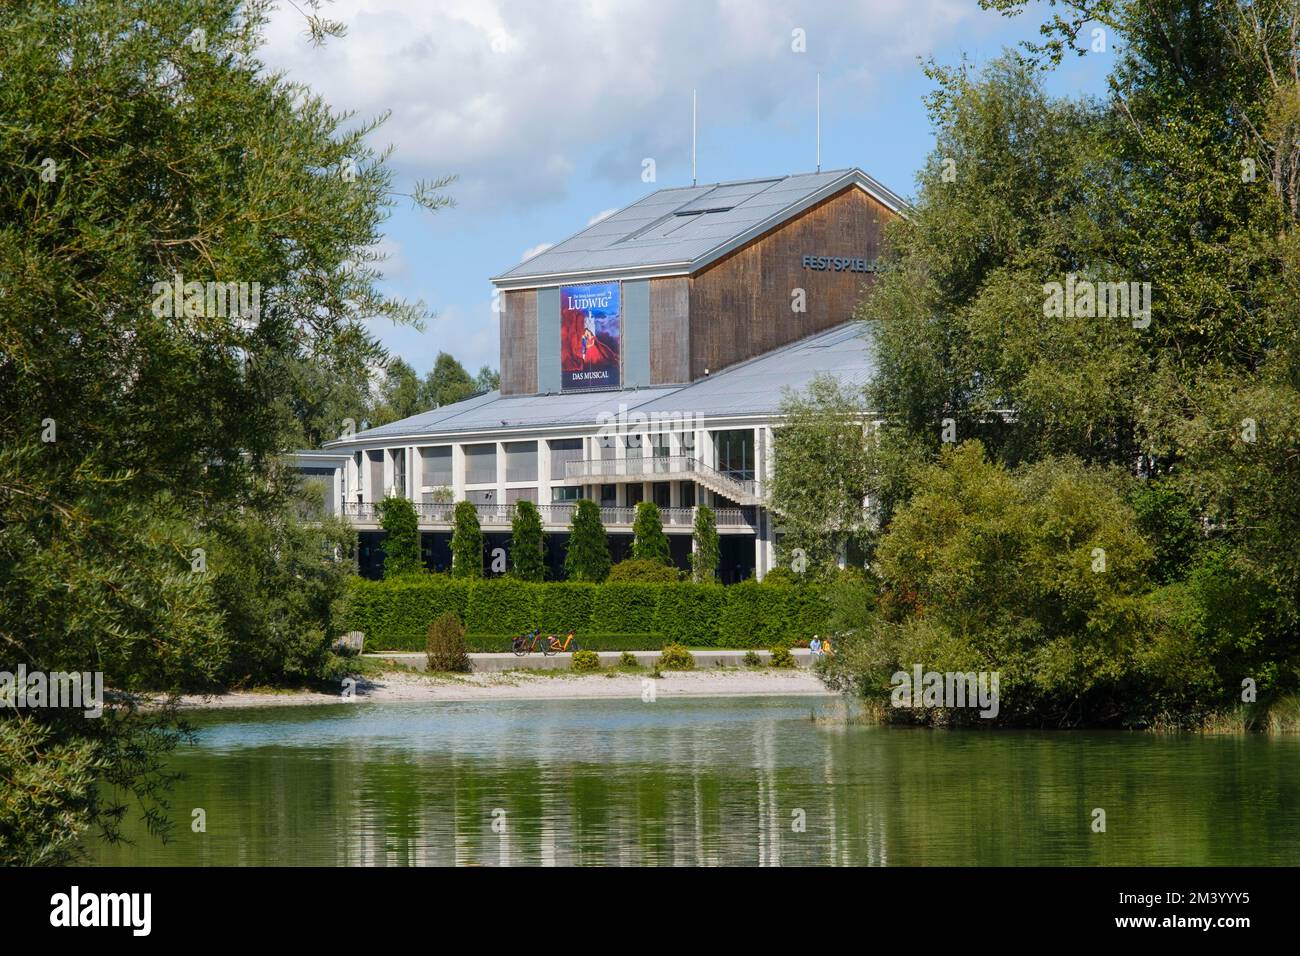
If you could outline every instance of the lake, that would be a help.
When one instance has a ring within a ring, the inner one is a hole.
[[[620,864],[751,865],[1300,865],[1300,740],[1287,738],[1170,736],[1111,732],[938,731],[860,726],[811,718],[838,712],[838,701],[818,698],[660,699],[652,704],[638,700],[348,704],[204,713],[198,719],[200,741],[177,752],[171,766],[185,775],[173,792],[173,839],[165,846],[130,820],[131,845],[89,847],[92,861],[120,865],[616,865]],[[206,833],[191,832],[192,812],[205,811]],[[1105,812],[1105,832],[1093,832],[1096,809]]]

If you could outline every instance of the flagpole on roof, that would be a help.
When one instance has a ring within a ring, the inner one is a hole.
[[[696,137],[697,123],[696,100],[696,90],[692,89],[692,154],[691,158],[692,164],[692,185],[697,185],[696,162]]]
[[[820,73],[816,73],[816,172],[820,173],[820,168],[821,164],[820,157]]]

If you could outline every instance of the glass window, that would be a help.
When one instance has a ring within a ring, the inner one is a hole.
[[[583,441],[580,437],[572,439],[553,439],[549,443],[551,454],[551,480],[562,479],[566,477],[566,463],[573,461],[583,461]]]
[[[570,487],[552,487],[552,502],[558,502],[575,501],[581,499],[582,495],[582,490],[581,486],[574,486]]]
[[[452,452],[451,446],[420,448],[420,455],[422,466],[421,475],[417,482],[424,486],[449,486],[453,485]]]
[[[496,479],[496,444],[491,444],[465,445],[466,473],[466,482],[471,484],[478,483],[494,483]]]
[[[406,497],[406,451],[403,447],[392,451],[391,455],[392,459],[393,491],[397,497]]]
[[[749,429],[717,431],[714,438],[717,455],[717,470],[742,480],[754,479],[754,454],[753,431]]]
[[[507,481],[536,481],[538,476],[537,455],[537,442],[509,442],[504,444],[506,459]]]

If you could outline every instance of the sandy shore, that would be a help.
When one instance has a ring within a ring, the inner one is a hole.
[[[640,699],[647,688],[642,682],[651,679],[648,675],[623,673],[535,675],[516,672],[469,674],[462,676],[431,676],[406,672],[392,672],[359,681],[355,689],[356,702],[411,702],[510,699]],[[652,681],[656,698],[753,696],[833,696],[816,676],[805,670],[739,670],[725,671],[668,672]],[[296,706],[340,703],[340,695],[306,691],[254,691],[182,698],[181,707],[189,709],[223,709],[274,706]]]

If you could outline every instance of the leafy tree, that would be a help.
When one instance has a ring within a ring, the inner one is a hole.
[[[383,573],[385,578],[420,573],[424,568],[421,555],[418,517],[412,503],[404,497],[388,496],[379,505],[381,526],[387,535],[383,543]]]
[[[474,383],[475,391],[480,393],[493,391],[500,387],[500,377],[499,372],[484,364],[479,370],[475,378]]]
[[[451,541],[452,563],[452,576],[463,578],[483,578],[483,541],[476,508],[472,502],[462,501],[456,504],[453,515],[453,532]]]
[[[222,614],[230,655],[221,675],[224,686],[312,683],[342,677],[342,662],[331,653],[332,640],[343,631],[342,612],[349,578],[355,574],[356,531],[343,520],[322,514],[319,488],[305,488],[295,500],[271,512],[235,511],[213,523],[206,562],[214,597]]]
[[[713,583],[716,579],[720,556],[720,544],[716,524],[715,512],[707,506],[701,505],[697,507],[694,523],[694,536],[695,548],[691,556],[693,577],[696,582]]]
[[[878,449],[872,439],[864,396],[854,393],[829,376],[818,376],[803,394],[786,393],[782,401],[783,425],[776,433],[772,490],[773,501],[784,529],[780,550],[781,562],[788,566],[794,549],[802,550],[812,568],[833,567],[845,542],[861,537],[868,528],[867,497],[881,484]]]
[[[409,364],[398,357],[393,357],[388,362],[378,396],[369,413],[369,427],[375,427],[412,416],[427,409],[422,400],[424,396],[419,378]]]
[[[657,505],[650,501],[643,501],[637,504],[637,510],[633,525],[634,538],[631,553],[633,558],[652,561],[667,565],[672,563],[668,539],[663,530],[660,513]]]
[[[317,673],[336,570],[321,567],[320,538],[294,529],[284,512],[296,486],[279,466],[281,455],[311,433],[337,434],[327,390],[303,368],[357,370],[377,353],[368,325],[376,317],[416,323],[421,312],[381,293],[374,242],[394,197],[391,171],[367,143],[378,122],[352,122],[257,60],[269,3],[216,4],[38,0],[11,11],[0,30],[0,166],[0,263],[5,305],[0,314],[0,623],[5,663],[34,671],[101,670],[110,688],[166,691],[213,687],[237,672]],[[166,753],[184,732],[172,710],[141,714],[125,699],[105,720],[45,711],[0,716],[4,770],[0,778],[0,854],[4,861],[63,861],[89,830],[112,837],[128,801],[157,829],[165,829]],[[245,561],[266,571],[283,600],[257,610],[248,587]],[[256,659],[249,635],[280,637],[281,660]],[[435,186],[416,186],[415,194],[436,208]],[[295,643],[288,632],[306,620],[310,629]],[[317,35],[338,31],[317,19]],[[201,29],[203,44],[184,42]]]
[[[610,571],[611,561],[607,535],[600,516],[600,510],[596,503],[587,499],[581,499],[577,502],[571,521],[568,545],[565,557],[565,573],[568,580],[594,582],[598,583],[605,580]]]
[[[420,403],[423,409],[445,406],[464,400],[472,396],[477,390],[475,382],[459,361],[446,352],[439,352],[433,368],[427,373],[420,392]]]
[[[1126,706],[1141,719],[1160,706],[1188,715],[1231,702],[1245,666],[1271,695],[1296,690],[1300,660],[1300,461],[1293,451],[1300,439],[1300,334],[1293,316],[1300,295],[1300,54],[1294,42],[1300,9],[1290,2],[1247,4],[1201,0],[1171,7],[1124,0],[1061,0],[1040,44],[982,70],[929,68],[938,88],[928,101],[937,139],[908,218],[890,227],[887,266],[860,309],[879,363],[863,404],[885,422],[879,446],[864,453],[883,531],[879,562],[905,513],[913,535],[935,522],[919,551],[932,560],[950,517],[930,493],[936,472],[898,467],[907,460],[947,462],[945,439],[978,440],[1014,495],[1028,468],[1085,462],[1090,477],[1069,487],[1100,502],[1103,486],[1136,510],[1137,529],[1153,555],[1130,593],[1084,608],[1067,572],[1008,561],[1024,579],[986,582],[1003,623],[987,625],[1028,655],[1021,676],[1035,687],[1040,715],[1052,720],[1117,719]],[[890,627],[858,621],[879,642],[911,642],[903,656],[965,638],[960,614],[978,615],[963,587],[987,571],[954,566],[947,584],[922,598],[893,585],[880,598]],[[1068,51],[1085,49],[1094,22],[1105,26],[1116,55],[1109,100],[1057,100],[1043,93],[1043,77]],[[1066,319],[1048,309],[1048,282],[1149,283],[1148,312]],[[1008,609],[1017,588],[1028,588],[1046,601],[1033,615]],[[838,501],[837,471],[823,467],[815,480]],[[985,529],[984,547],[1008,543],[996,521]],[[1019,525],[1027,504],[1014,497],[1003,519]],[[1021,0],[986,0],[984,5],[1018,13]],[[1230,629],[1242,637],[1232,654],[1221,639]],[[1071,688],[1080,694],[1068,716],[1062,713]],[[799,496],[786,494],[797,521]],[[1039,641],[1049,622],[1058,636]]]
[[[1062,723],[1123,723],[1155,716],[1141,711],[1142,656],[1164,635],[1177,630],[1147,596],[1152,550],[1137,528],[1136,516],[1122,493],[1125,480],[1110,469],[1089,468],[1076,459],[1049,459],[1014,470],[988,460],[978,441],[943,450],[937,463],[920,468],[916,494],[898,510],[878,549],[876,567],[884,588],[880,616],[860,623],[865,632],[841,647],[846,665],[864,689],[890,687],[890,674],[924,661],[926,671],[1000,671],[1003,720]]]
[[[512,524],[511,551],[513,565],[511,575],[521,580],[537,582],[544,580],[545,564],[545,537],[539,510],[531,501],[521,500],[516,503]]]

